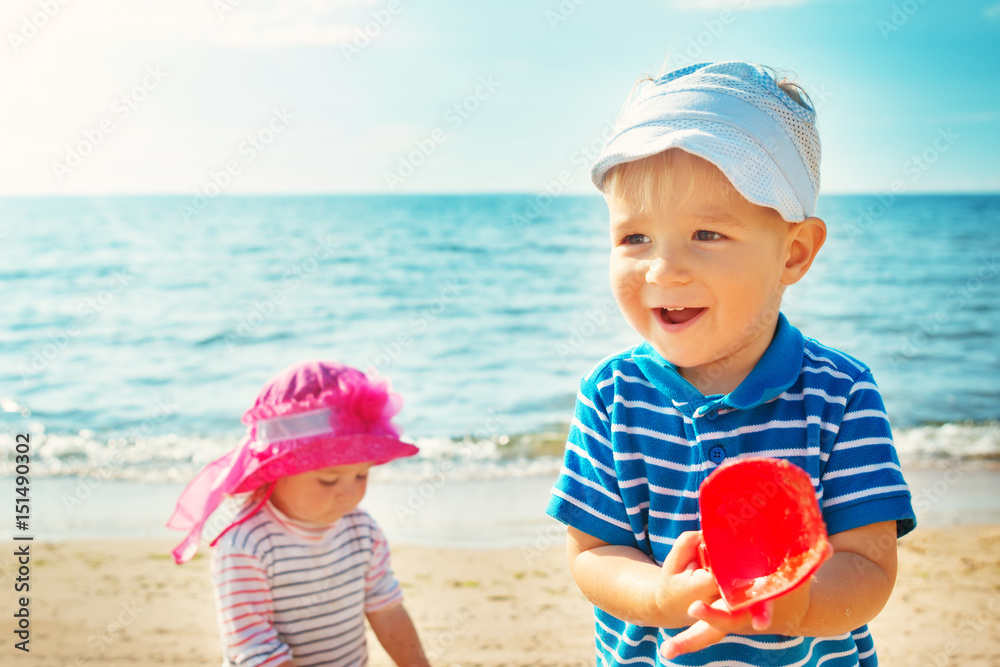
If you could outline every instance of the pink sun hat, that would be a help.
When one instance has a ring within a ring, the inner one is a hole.
[[[418,448],[399,439],[401,431],[390,420],[402,408],[402,397],[392,391],[387,380],[376,380],[351,367],[329,361],[310,361],[291,366],[267,383],[242,420],[248,427],[248,434],[235,449],[211,463],[192,480],[181,495],[166,527],[188,531],[186,537],[171,553],[178,564],[189,561],[197,552],[203,528],[211,515],[226,496],[255,491],[281,478],[328,467],[361,463],[383,464],[398,458],[416,455]],[[213,541],[212,546],[228,530],[254,513],[269,497],[272,486],[253,510],[231,524]]]

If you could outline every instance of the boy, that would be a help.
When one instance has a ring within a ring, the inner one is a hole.
[[[793,84],[778,84],[761,66],[731,62],[695,65],[643,83],[626,104],[591,176],[605,195],[611,217],[611,282],[620,311],[646,342],[603,361],[582,381],[561,475],[552,491],[547,513],[568,525],[568,557],[575,582],[595,605],[597,664],[876,666],[875,646],[866,626],[888,599],[896,576],[896,539],[916,526],[909,491],[901,475],[883,403],[867,366],[800,334],[779,311],[783,290],[804,277],[826,237],[825,222],[813,216],[819,184],[820,145],[813,112]],[[712,575],[698,566],[698,487],[724,459],[766,455],[789,460],[810,473],[830,537],[827,559],[808,584],[751,612],[729,613]]]

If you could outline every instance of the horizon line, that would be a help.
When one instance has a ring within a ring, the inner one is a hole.
[[[208,198],[209,200],[259,197],[264,198],[297,197],[349,197],[353,196],[420,197],[503,196],[543,197],[549,194],[544,191],[498,191],[435,191],[413,192],[357,191],[290,191],[222,193]],[[122,198],[193,197],[192,193],[182,192],[109,192],[107,193],[60,193],[18,194],[0,193],[0,200],[35,199],[77,199]],[[977,196],[1000,195],[999,190],[956,190],[924,191],[893,193],[887,190],[877,191],[840,191],[821,193],[817,197],[864,196],[880,196],[889,195],[895,197],[934,196]],[[554,199],[569,197],[602,198],[601,192],[566,192],[549,196]]]

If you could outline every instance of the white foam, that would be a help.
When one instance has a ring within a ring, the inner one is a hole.
[[[894,442],[901,461],[912,463],[931,463],[937,461],[1000,461],[1000,422],[989,422],[985,423],[948,423],[937,426],[925,426],[894,430]]]
[[[146,438],[97,440],[92,434],[59,435],[32,433],[30,473],[34,476],[71,476],[151,482],[186,482],[208,463],[229,451],[238,444],[240,438],[165,435]],[[560,462],[556,457],[506,458],[499,439],[456,441],[446,438],[426,438],[415,441],[421,451],[417,456],[374,469],[372,477],[386,481],[446,479],[493,479],[548,474],[559,470]],[[15,440],[11,434],[0,434],[0,476],[16,475]]]
[[[49,434],[40,430],[32,432],[30,473],[34,476],[71,476],[154,482],[186,482],[208,463],[236,446],[240,438],[166,435],[126,440],[122,438],[100,439],[86,430],[74,435]],[[417,456],[373,469],[373,478],[384,481],[463,480],[512,478],[554,474],[561,468],[558,456],[509,456],[504,445],[510,440],[505,436],[490,439],[457,441],[448,438],[422,438],[415,441],[421,450]],[[952,423],[894,430],[894,437],[900,461],[912,465],[958,462],[1000,462],[1000,422],[977,423]],[[15,440],[12,434],[0,433],[0,476],[16,475]]]

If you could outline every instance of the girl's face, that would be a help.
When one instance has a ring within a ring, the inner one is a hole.
[[[325,524],[333,523],[358,506],[365,493],[368,473],[371,463],[356,464],[328,467],[276,480],[271,502],[283,513],[293,519],[306,522]]]

